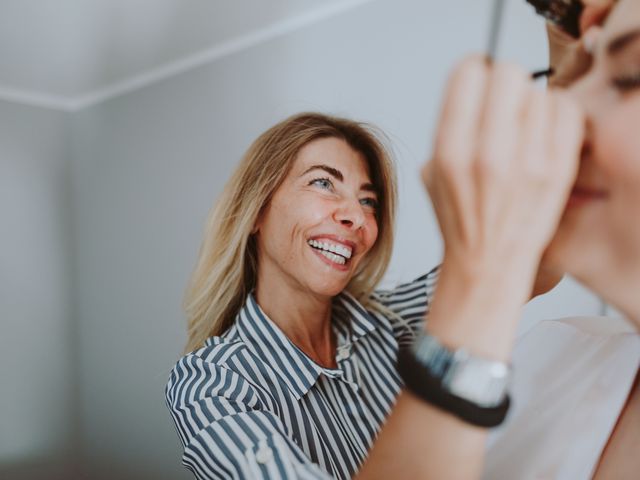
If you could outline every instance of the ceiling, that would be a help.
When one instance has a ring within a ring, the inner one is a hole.
[[[148,84],[208,62],[366,3],[373,0],[2,0],[0,6],[0,98],[54,108],[73,110]]]

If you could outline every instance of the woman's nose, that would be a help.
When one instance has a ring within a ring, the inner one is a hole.
[[[365,221],[365,216],[360,203],[359,199],[344,199],[336,209],[334,216],[335,221],[351,229],[357,230],[363,226]]]
[[[566,91],[570,98],[577,103],[584,113],[585,119],[585,140],[588,142],[592,135],[594,127],[594,120],[598,115],[598,113],[606,108],[606,99],[598,92],[599,84],[598,86],[599,78],[588,74],[586,77],[576,82],[570,87]]]
[[[590,115],[596,108],[594,99],[598,97],[593,94],[593,82],[590,77],[586,77],[577,81],[570,87],[565,90],[566,94],[581,107],[585,114]]]

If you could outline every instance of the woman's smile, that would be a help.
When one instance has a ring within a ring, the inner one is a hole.
[[[350,260],[355,251],[355,243],[332,235],[321,235],[308,240],[308,244],[321,261],[340,271],[350,271]]]

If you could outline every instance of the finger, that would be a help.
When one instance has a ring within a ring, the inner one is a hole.
[[[478,220],[482,225],[478,228],[493,232],[505,217],[506,199],[511,197],[514,186],[510,177],[520,141],[523,105],[530,82],[529,78],[523,70],[513,65],[501,64],[495,66],[492,72],[481,121],[481,129],[475,161],[473,176],[477,193],[475,209]]]
[[[442,159],[446,162],[461,163],[469,163],[475,148],[476,141],[478,134],[478,125],[487,83],[488,69],[485,61],[482,57],[476,56],[467,59],[458,65],[450,77],[441,112],[440,120],[435,140],[435,152],[434,157]]]
[[[527,73],[518,66],[507,64],[496,65],[491,73],[490,82],[481,120],[481,129],[478,150],[477,166],[479,175],[486,174],[492,176],[508,172],[509,163],[512,162],[519,142],[519,127],[521,123],[526,93],[531,84]]]
[[[550,129],[553,124],[552,103],[549,96],[546,92],[531,88],[527,99],[522,131],[522,139],[518,157],[523,166],[520,172],[524,177],[522,181],[541,183],[549,174],[549,157],[551,153],[550,142]]]
[[[446,244],[453,238],[461,239],[468,235],[467,230],[464,226],[463,215],[464,211],[460,210],[460,199],[452,192],[448,183],[439,178],[435,162],[430,161],[423,167],[421,172],[423,181],[429,195],[437,221]]]
[[[432,164],[427,171],[431,179],[430,193],[444,236],[450,234],[460,238],[471,237],[474,226],[464,223],[468,220],[473,223],[471,216],[476,202],[476,196],[470,171],[479,132],[479,125],[488,77],[488,67],[483,57],[475,56],[467,59],[458,65],[450,77],[441,113],[440,121],[435,140]]]
[[[577,174],[581,152],[585,137],[586,119],[584,113],[575,102],[563,93],[557,92],[554,94],[555,108],[555,127],[553,133],[552,160],[557,166],[557,178],[565,187],[567,195],[572,186]]]

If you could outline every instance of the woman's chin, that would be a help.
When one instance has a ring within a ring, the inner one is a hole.
[[[340,294],[347,287],[347,283],[342,282],[338,283],[332,283],[316,285],[311,288],[315,295],[322,297],[332,298]]]
[[[564,272],[575,277],[576,272],[588,259],[587,246],[584,237],[580,238],[580,236],[561,225],[551,242],[545,251],[543,259],[544,265],[551,270]]]

